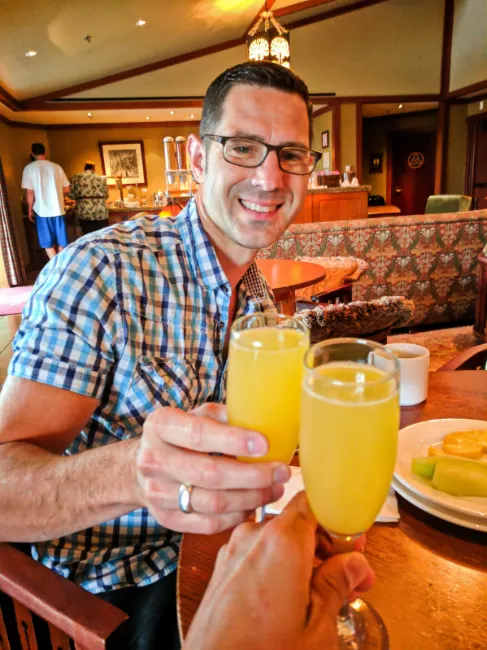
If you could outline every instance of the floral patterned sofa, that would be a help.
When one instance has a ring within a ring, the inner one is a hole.
[[[368,269],[353,286],[353,300],[371,300],[385,296],[402,295],[414,301],[415,311],[410,326],[473,320],[475,308],[478,268],[477,257],[487,242],[487,209],[467,212],[377,218],[292,225],[275,244],[260,252],[259,257],[291,259],[304,256],[313,257],[352,256],[363,259],[369,264]]]

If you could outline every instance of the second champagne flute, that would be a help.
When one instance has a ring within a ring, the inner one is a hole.
[[[289,464],[297,446],[300,414],[300,388],[303,375],[303,357],[309,346],[309,332],[305,325],[293,317],[271,312],[264,312],[245,316],[235,321],[231,329],[227,383],[227,404],[229,424],[257,431],[266,436],[269,444],[268,454],[258,458],[240,458],[246,462],[279,461]]]

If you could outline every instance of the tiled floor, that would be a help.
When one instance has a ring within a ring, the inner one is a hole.
[[[20,315],[16,315],[12,316],[0,316],[0,385],[4,383],[7,373],[7,369],[12,355],[11,348],[12,341],[20,323],[21,317]]]

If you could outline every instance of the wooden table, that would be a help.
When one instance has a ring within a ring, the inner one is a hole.
[[[302,261],[275,259],[257,259],[256,262],[258,266],[272,290],[277,301],[281,303],[280,308],[283,314],[293,315],[296,310],[295,290],[312,285],[322,280],[326,274],[326,269],[320,265]]]
[[[397,207],[393,205],[385,205],[381,206],[369,206],[367,211],[368,217],[385,216],[391,216],[401,214],[401,210]]]
[[[386,625],[392,650],[479,650],[487,648],[487,534],[454,525],[423,512],[398,496],[401,519],[398,524],[377,524],[369,531],[366,554],[377,576],[376,583],[366,598],[380,613]],[[425,404],[401,409],[401,426],[434,418],[457,417],[487,419],[487,373],[475,370],[430,373],[429,397]],[[230,532],[212,536],[185,534],[182,543],[178,574],[178,611],[181,633],[185,636],[210,578],[218,550],[228,540]]]

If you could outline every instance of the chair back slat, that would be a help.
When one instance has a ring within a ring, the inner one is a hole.
[[[66,634],[51,624],[49,624],[49,631],[52,648],[52,650],[71,650],[69,638]]]
[[[5,622],[3,616],[1,606],[0,608],[0,650],[11,650],[11,648],[7,633]]]
[[[34,626],[31,613],[25,606],[17,601],[14,601],[14,607],[17,626],[19,636],[22,650],[39,650],[38,647],[35,635]]]

